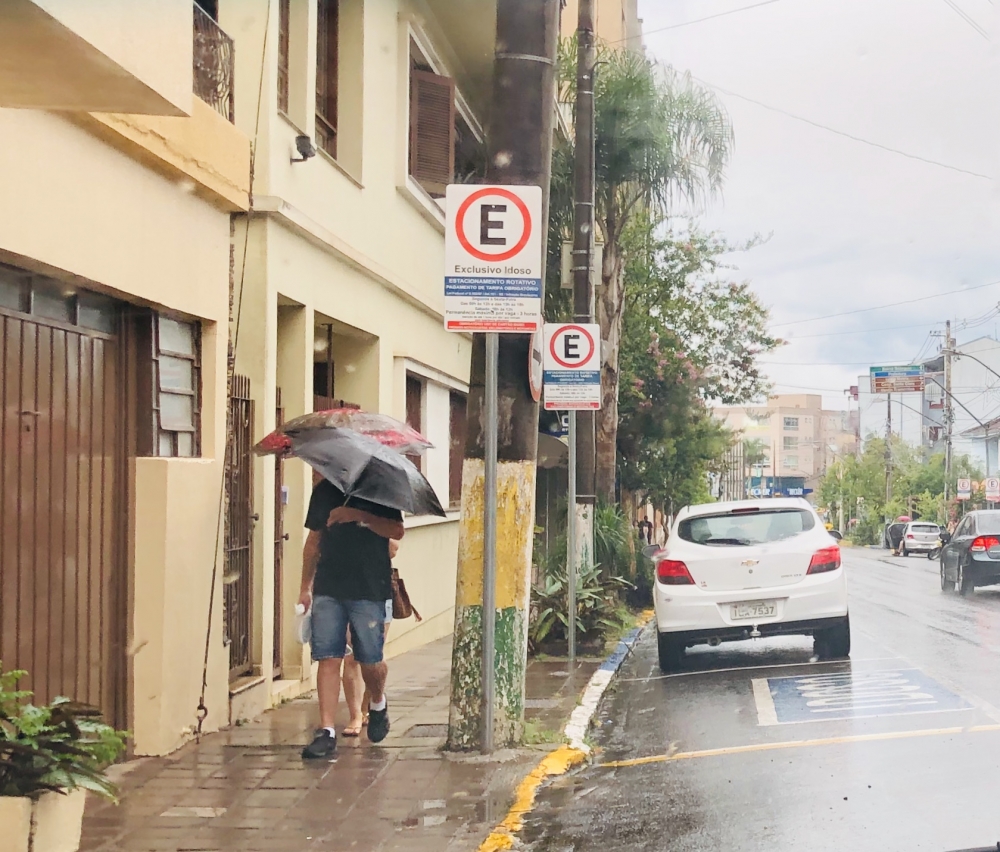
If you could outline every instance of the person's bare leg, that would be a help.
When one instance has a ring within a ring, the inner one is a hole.
[[[362,705],[363,719],[363,724],[367,724],[368,712],[371,700],[371,694],[368,688],[365,687]],[[384,642],[387,641],[388,630],[391,622],[384,625]]]
[[[342,658],[329,658],[318,661],[317,684],[317,691],[320,709],[320,727],[327,728],[334,728],[341,684],[341,667],[343,662]]]
[[[352,655],[347,655],[344,660],[342,679],[344,694],[350,717],[344,733],[350,736],[356,736],[360,734],[362,723],[362,695],[364,688],[360,665],[356,661]]]
[[[360,664],[361,673],[365,684],[367,693],[371,696],[370,704],[380,704],[384,698],[384,692],[387,675],[387,666],[384,661],[376,664]]]

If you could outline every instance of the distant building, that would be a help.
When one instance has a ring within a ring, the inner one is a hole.
[[[823,409],[821,395],[775,395],[760,405],[716,407],[712,414],[733,431],[743,434],[744,446],[756,444],[761,456],[756,461],[751,453],[743,455],[750,487],[755,496],[769,496],[776,491],[788,496],[802,490],[802,496],[811,497],[829,466],[839,457],[852,454],[856,447],[856,433],[849,411]]]
[[[595,30],[598,39],[606,44],[617,47],[627,47],[638,52],[644,51],[642,35],[642,20],[638,16],[638,0],[595,0]],[[561,19],[561,33],[563,37],[572,37],[577,29],[579,0],[566,0]]]

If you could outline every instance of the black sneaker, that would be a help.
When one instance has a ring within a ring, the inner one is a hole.
[[[390,728],[387,703],[385,708],[381,710],[376,710],[369,707],[369,717],[367,729],[367,735],[369,740],[373,743],[381,742],[388,735]]]
[[[333,757],[336,752],[336,737],[324,728],[316,731],[313,741],[302,750],[302,759],[327,759]]]

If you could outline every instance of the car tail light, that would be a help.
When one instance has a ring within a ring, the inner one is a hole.
[[[841,556],[839,546],[831,546],[818,551],[812,556],[807,574],[817,574],[837,570],[841,565]]]
[[[995,547],[1000,547],[1000,539],[994,536],[978,536],[973,542],[970,547],[970,551],[983,552]]]
[[[668,585],[693,585],[694,581],[685,563],[681,561],[666,559],[659,562],[656,570],[658,582]]]
[[[915,537],[912,533],[911,534],[907,534],[906,538],[909,539],[914,539]]]

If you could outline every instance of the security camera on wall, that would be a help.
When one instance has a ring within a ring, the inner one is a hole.
[[[316,155],[316,149],[310,137],[306,135],[298,135],[295,140],[295,146],[297,151],[300,156],[291,158],[291,162],[303,162],[310,159]]]

